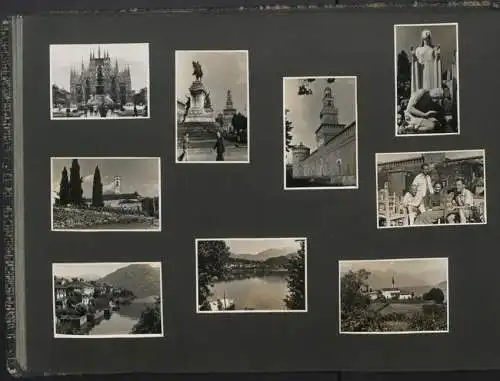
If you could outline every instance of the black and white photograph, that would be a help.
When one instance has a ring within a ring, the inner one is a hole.
[[[125,119],[149,118],[149,43],[117,43],[115,44],[74,44],[50,45],[50,66],[51,120]]]
[[[200,51],[176,51],[175,58],[176,118],[176,140],[177,148],[176,163],[249,163],[250,126],[249,121],[249,74],[248,51],[244,50],[213,51],[207,50]]]
[[[245,238],[219,239],[196,239],[196,248],[197,313],[262,313],[285,312],[307,312],[307,238]]]
[[[343,189],[358,189],[357,92],[357,76],[312,77],[287,77],[283,79],[284,161],[284,190]]]
[[[449,293],[448,258],[407,258],[403,259],[356,260],[339,261],[340,318],[339,322],[340,334],[394,334],[449,333]]]
[[[163,337],[162,275],[160,262],[133,262],[131,263],[52,263],[54,327],[55,337],[76,338]]]
[[[407,24],[394,26],[396,102],[396,136],[451,135],[460,133],[459,106],[459,72],[458,23],[439,23],[437,24]]]
[[[161,181],[160,158],[132,157],[52,157],[51,161],[51,185],[52,231],[161,231]]]
[[[485,150],[456,150],[452,151],[442,151],[395,153],[376,153],[377,189],[377,223],[379,228],[385,228],[458,225],[478,225],[487,223]]]

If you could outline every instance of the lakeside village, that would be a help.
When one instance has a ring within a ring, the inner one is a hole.
[[[159,228],[159,197],[144,197],[137,193],[122,193],[120,189],[121,177],[114,176],[110,192],[104,192],[99,167],[95,168],[93,180],[92,198],[84,198],[82,186],[83,180],[80,174],[80,167],[77,159],[73,159],[69,176],[66,167],[62,170],[59,192],[54,192],[52,197],[53,213],[53,229],[80,229],[113,224],[126,225],[140,225],[146,228]]]
[[[230,253],[229,248],[224,241],[206,241],[200,243],[198,267],[199,307],[200,311],[211,311],[252,310],[252,308],[237,306],[237,302],[224,293],[222,298],[213,295],[213,287],[216,283],[225,282],[276,275],[283,275],[286,279],[289,292],[283,299],[288,309],[293,310],[305,310],[305,243],[301,241],[301,247],[298,252],[276,257],[272,257],[262,261],[240,258]]]
[[[368,283],[371,273],[365,270],[360,270],[356,272],[350,271],[343,275],[341,279],[341,332],[358,332],[425,331],[447,331],[448,327],[447,307],[447,299],[445,295],[447,288],[447,282],[442,282],[434,287],[407,287],[406,289],[395,287],[394,274],[392,280],[392,287],[376,289],[371,288]]]
[[[114,287],[108,284],[97,281],[86,281],[80,278],[66,278],[54,276],[55,305],[56,329],[56,334],[72,334],[81,335],[88,334],[92,328],[98,324],[104,319],[110,320],[113,311],[118,311],[120,307],[131,303],[136,297],[131,291],[124,288]],[[139,329],[140,322],[133,328],[133,332]]]

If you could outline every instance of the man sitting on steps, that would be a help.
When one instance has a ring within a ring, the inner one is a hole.
[[[431,90],[421,89],[412,94],[405,111],[405,117],[408,122],[406,129],[418,133],[438,132],[445,127],[446,122],[444,118],[444,113],[439,101],[443,96],[443,90],[440,88],[436,88]]]

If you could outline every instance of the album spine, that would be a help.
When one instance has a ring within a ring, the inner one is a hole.
[[[2,224],[4,241],[4,288],[5,302],[4,309],[5,315],[6,363],[7,369],[11,375],[20,377],[25,374],[27,369],[26,356],[24,280],[24,235],[23,226],[24,204],[23,180],[22,107],[22,16],[14,16],[2,21],[0,28],[0,92],[0,109],[2,148]]]

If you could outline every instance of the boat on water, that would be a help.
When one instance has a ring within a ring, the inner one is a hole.
[[[226,298],[221,298],[223,299],[219,299],[212,301],[209,302],[209,306],[211,311],[218,311],[235,310],[235,304],[234,300]]]

